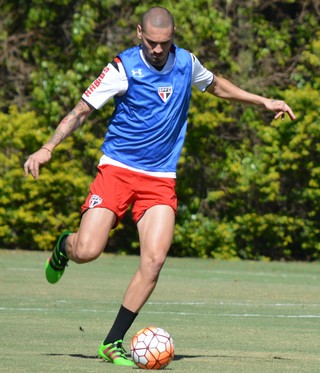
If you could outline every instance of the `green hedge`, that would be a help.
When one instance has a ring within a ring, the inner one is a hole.
[[[179,45],[194,52],[207,67],[249,90],[270,97],[285,99],[296,112],[297,121],[272,121],[273,115],[262,110],[229,103],[194,90],[189,119],[189,129],[179,165],[177,190],[180,203],[171,255],[228,258],[319,260],[319,207],[320,181],[319,134],[320,46],[319,15],[313,2],[298,1],[266,2],[232,0],[225,3],[194,0],[168,1],[160,3],[173,11],[177,25],[176,41]],[[135,28],[140,16],[153,2],[114,0],[52,0],[43,7],[42,2],[13,0],[3,5],[4,21],[0,36],[1,69],[0,82],[0,173],[0,239],[2,248],[51,250],[57,236],[62,229],[77,229],[80,209],[95,173],[107,121],[113,111],[112,102],[91,116],[84,126],[54,151],[52,161],[42,169],[39,180],[24,177],[22,167],[28,155],[39,148],[49,137],[60,120],[76,103],[84,90],[116,53],[136,42]],[[128,213],[124,223],[113,233],[108,250],[136,253],[138,249],[137,233]]]
[[[270,124],[262,124],[257,112],[250,108],[244,111],[238,123],[230,123],[233,135],[223,139],[218,134],[222,132],[226,119],[220,116],[217,123],[198,120],[197,111],[202,110],[201,106],[194,106],[191,117],[199,128],[188,139],[188,147],[192,144],[196,154],[183,155],[181,167],[182,179],[179,189],[182,199],[173,250],[174,255],[183,255],[223,258],[239,257],[249,259],[271,258],[276,259],[293,259],[314,260],[320,258],[320,205],[319,201],[320,191],[320,118],[320,99],[318,91],[308,85],[303,89],[285,91],[284,98],[294,107],[298,117],[294,124],[287,119],[283,121],[274,121]],[[197,190],[203,194],[202,198],[193,198]],[[199,144],[201,138],[206,145]]]

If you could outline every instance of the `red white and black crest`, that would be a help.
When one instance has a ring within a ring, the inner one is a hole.
[[[172,86],[167,86],[169,87],[158,87],[158,93],[161,98],[164,102],[169,101],[167,100],[171,97],[173,90]]]
[[[89,208],[93,208],[98,205],[102,203],[102,198],[100,196],[96,195],[92,195],[89,202]]]

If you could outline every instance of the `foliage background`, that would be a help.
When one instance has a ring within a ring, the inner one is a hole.
[[[94,175],[102,141],[113,106],[111,102],[90,117],[86,124],[56,149],[50,164],[43,168],[38,182],[23,176],[23,164],[29,154],[35,151],[46,141],[62,118],[74,105],[103,68],[118,52],[137,43],[135,29],[142,13],[151,6],[162,5],[172,10],[177,26],[176,43],[196,54],[202,63],[216,74],[224,76],[243,88],[262,95],[286,100],[295,111],[297,121],[272,121],[272,114],[259,109],[228,102],[194,91],[189,115],[189,128],[178,171],[179,211],[171,254],[177,256],[194,256],[219,258],[316,260],[320,255],[320,147],[319,143],[320,85],[320,9],[318,1],[227,0],[223,1],[185,0],[180,1],[66,0],[10,0],[0,0],[0,107],[0,239],[2,248],[51,250],[58,233],[65,228],[75,230],[80,222],[79,210]],[[135,254],[138,249],[138,239],[129,213],[110,239],[108,250]]]

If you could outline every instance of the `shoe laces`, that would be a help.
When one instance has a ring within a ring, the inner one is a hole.
[[[64,265],[62,266],[67,266],[68,264],[69,258],[68,258],[60,252],[59,253],[59,264]]]
[[[113,354],[116,350],[118,354],[122,357],[126,359],[127,359],[126,352],[126,351],[123,346],[122,341],[123,340],[119,340],[114,342],[109,345],[108,353],[106,354],[110,355],[108,356],[113,355]],[[112,354],[109,353],[113,352],[112,353]]]
[[[50,263],[51,261],[51,266],[56,270],[63,270],[68,264],[69,259],[64,256],[61,252],[54,252],[51,258]]]
[[[114,344],[115,348],[117,348],[117,349],[121,354],[122,355],[124,356],[122,357],[126,357],[126,351],[123,346],[122,341],[118,340],[120,341],[116,341]]]

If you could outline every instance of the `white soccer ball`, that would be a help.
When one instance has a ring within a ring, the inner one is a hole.
[[[130,346],[131,355],[133,360],[138,367],[144,369],[163,369],[170,363],[174,356],[174,346],[173,341],[169,333],[162,329],[157,327],[150,326],[141,330],[132,338]]]

